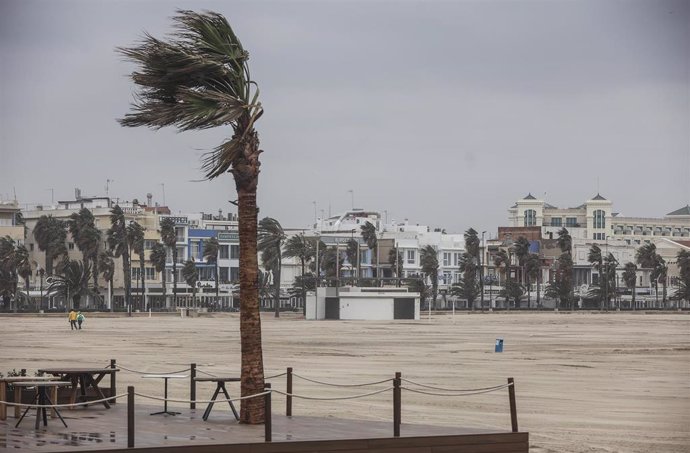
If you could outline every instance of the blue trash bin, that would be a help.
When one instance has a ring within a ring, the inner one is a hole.
[[[500,352],[501,354],[503,351],[503,342],[504,342],[503,338],[498,338],[496,339],[495,348],[495,352],[498,353]]]

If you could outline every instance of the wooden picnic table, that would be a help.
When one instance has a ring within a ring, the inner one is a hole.
[[[22,387],[20,386],[17,387],[12,384],[19,382],[36,381],[41,381],[45,380],[50,381],[60,379],[53,376],[46,377],[44,376],[9,376],[0,378],[0,420],[6,420],[7,416],[7,406],[1,402],[7,401],[7,387],[9,383],[14,386],[14,403],[21,403]],[[20,418],[21,408],[18,406],[14,406],[14,418]],[[57,394],[57,390],[53,395],[56,400]],[[51,411],[52,416],[55,417],[55,412]]]
[[[106,375],[113,375],[120,370],[117,368],[46,368],[37,370],[40,373],[50,374],[55,376],[59,376],[61,380],[65,380],[71,382],[72,386],[70,397],[70,403],[73,404],[77,401],[77,393],[80,389],[80,397],[83,401],[87,401],[87,389],[90,387],[94,389],[98,399],[104,399],[106,398],[102,391],[98,385]],[[101,401],[107,410],[111,407],[108,401]]]
[[[194,382],[215,382],[217,385],[214,393],[202,417],[205,422],[208,418],[218,395],[222,391],[228,401],[231,398],[230,397],[225,386],[225,382],[238,382],[242,380],[238,377],[216,376],[218,377],[196,377]],[[237,421],[239,419],[239,415],[232,401],[228,402]]]
[[[54,395],[57,395],[57,387],[70,384],[65,381],[36,380],[26,381],[14,382],[13,385],[16,389],[23,387],[34,387],[36,392],[35,396],[32,403],[39,405],[53,405],[54,403],[48,395],[48,388],[52,389]],[[47,407],[36,407],[36,414],[35,429],[39,429],[41,417],[45,426],[47,426]],[[50,408],[60,419],[65,427],[68,426],[57,408]],[[31,408],[28,406],[17,422],[14,428],[17,428]],[[55,397],[55,404],[58,398]]]

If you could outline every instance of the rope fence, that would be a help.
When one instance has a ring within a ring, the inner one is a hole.
[[[196,409],[196,404],[207,404],[206,417],[214,403],[229,403],[234,410],[233,402],[242,401],[260,397],[264,398],[265,424],[265,441],[270,442],[272,437],[271,406],[271,399],[273,392],[286,397],[285,416],[292,416],[292,398],[313,401],[339,401],[352,400],[370,397],[392,391],[393,407],[393,436],[399,438],[402,418],[402,391],[434,397],[462,397],[490,393],[508,388],[512,432],[518,432],[517,414],[515,395],[515,384],[512,377],[507,379],[507,383],[487,387],[456,389],[426,384],[403,378],[401,372],[396,372],[393,378],[361,383],[334,383],[311,378],[293,372],[292,367],[288,367],[286,372],[264,377],[264,381],[286,376],[286,391],[272,389],[270,383],[265,382],[263,391],[254,394],[234,398],[230,398],[224,386],[225,382],[240,380],[199,369],[194,362],[187,368],[171,372],[159,373],[137,370],[119,365],[114,358],[110,360],[109,368],[114,370],[110,374],[110,396],[106,398],[65,404],[23,404],[18,402],[0,401],[0,410],[6,406],[18,408],[34,408],[38,410],[77,407],[109,402],[115,403],[117,399],[127,396],[128,440],[128,448],[134,447],[134,414],[135,396],[146,399],[165,402],[167,409],[167,402],[189,404],[190,409]],[[189,384],[189,399],[176,399],[167,397],[167,376],[165,397],[135,392],[133,386],[127,386],[127,393],[116,394],[116,372],[122,370],[138,374],[174,375],[190,371]],[[360,394],[344,396],[315,396],[296,393],[293,390],[293,377],[318,385],[341,388],[359,388],[386,384],[390,384],[383,388]],[[211,400],[196,399],[196,380],[216,382],[217,388]],[[216,398],[221,389],[227,398]],[[209,378],[197,378],[197,373]]]

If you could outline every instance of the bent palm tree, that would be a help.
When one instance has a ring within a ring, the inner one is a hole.
[[[288,258],[299,258],[301,265],[301,273],[302,281],[300,285],[303,304],[303,314],[306,315],[306,291],[308,286],[304,280],[305,278],[305,269],[308,262],[315,257],[315,252],[313,244],[305,238],[304,234],[300,233],[299,235],[292,236],[286,241],[283,253],[283,257]]]
[[[182,269],[182,274],[184,279],[188,286],[192,287],[193,299],[193,306],[196,307],[196,285],[198,280],[199,274],[195,264],[194,260],[190,259],[185,262],[185,263]]]
[[[140,296],[140,301],[139,305],[141,309],[147,310],[148,307],[144,306],[145,290],[145,248],[144,229],[140,224],[133,220],[127,227],[127,237],[129,248],[137,254],[139,258],[139,278],[141,279]]]
[[[98,262],[99,261],[98,267],[104,278],[108,284],[109,290],[112,291],[113,281],[115,269],[115,265],[111,251],[104,251],[99,254]],[[113,311],[113,307],[111,299],[109,300],[109,306],[111,311]]]
[[[439,271],[438,255],[436,250],[432,245],[428,245],[420,250],[420,263],[422,272],[431,280],[432,294],[432,303],[434,308],[436,308],[436,303],[438,291],[438,269]]]
[[[219,243],[217,237],[213,237],[204,241],[203,246],[203,258],[208,264],[212,264],[214,267],[215,293],[215,302],[218,306],[219,296],[219,289],[218,266],[218,261]]]
[[[153,246],[150,253],[150,260],[152,263],[156,272],[161,273],[163,300],[163,307],[167,306],[166,305],[167,291],[166,279],[166,275],[165,268],[166,270],[167,253],[163,244],[157,241]]]
[[[129,255],[129,247],[127,237],[127,230],[124,213],[120,207],[117,205],[112,208],[110,217],[111,227],[107,232],[107,242],[110,250],[115,258],[121,257],[124,275],[125,295],[125,303],[130,317],[131,315],[131,267]]]
[[[379,279],[378,260],[378,242],[376,228],[371,222],[367,221],[361,228],[361,235],[363,239],[366,243],[368,248],[372,250],[376,249],[376,278]]]
[[[265,217],[259,222],[258,229],[258,250],[262,252],[262,259],[266,268],[273,273],[274,296],[275,304],[275,317],[279,317],[280,313],[280,294],[282,245],[285,240],[286,236],[281,225],[276,219]]]
[[[65,255],[67,252],[65,245],[66,235],[65,222],[48,215],[43,215],[38,220],[33,231],[37,244],[40,250],[45,252],[46,274],[53,275],[53,263],[54,259],[61,255]]]
[[[162,241],[171,251],[172,257],[172,267],[173,289],[173,307],[177,307],[177,245],[177,238],[175,224],[172,218],[166,217],[160,221],[160,233]]]
[[[634,311],[635,307],[636,290],[637,274],[637,267],[633,262],[629,262],[625,264],[624,271],[622,275],[622,278],[627,288],[631,290],[632,298],[631,303],[631,307]]]
[[[69,261],[64,264],[63,271],[63,275],[55,275],[51,277],[51,281],[48,288],[48,292],[63,296],[67,299],[72,299],[72,308],[76,310],[80,309],[80,297],[92,294],[88,284],[91,277],[91,269],[89,264],[78,261]]]
[[[167,126],[175,126],[182,130],[204,129],[229,125],[233,131],[232,138],[221,144],[205,157],[203,168],[209,180],[228,172],[233,175],[238,195],[240,250],[240,293],[241,307],[240,324],[242,361],[241,374],[241,395],[246,396],[262,392],[264,388],[264,377],[258,297],[257,222],[256,194],[259,172],[259,138],[254,126],[264,111],[258,100],[259,91],[249,72],[248,55],[224,16],[213,12],[197,13],[190,11],[179,11],[174,18],[176,30],[166,42],[147,35],[138,46],[118,49],[122,54],[140,66],[140,71],[132,73],[132,80],[141,87],[132,111],[119,122],[128,127],[146,126],[157,129]],[[264,419],[264,405],[259,397],[242,400],[241,421],[245,423],[262,423]]]

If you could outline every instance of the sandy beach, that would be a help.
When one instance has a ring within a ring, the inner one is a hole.
[[[440,314],[414,322],[305,321],[292,314],[275,319],[271,313],[263,316],[264,360],[267,375],[278,374],[291,365],[297,374],[316,380],[338,383],[365,383],[393,377],[396,370],[411,381],[446,388],[474,388],[505,383],[508,376],[515,377],[520,431],[529,431],[532,452],[687,452],[690,439],[690,314],[596,313],[549,313]],[[199,370],[215,374],[239,374],[239,318],[237,314],[215,314],[205,317],[184,319],[170,316],[110,317],[89,315],[82,331],[70,331],[66,317],[4,316],[0,340],[0,372],[23,368],[32,373],[39,368],[59,365],[104,366],[114,357],[122,367],[143,372],[176,371],[197,362]],[[471,396],[434,396],[403,391],[403,422],[510,430],[507,390]],[[311,401],[295,399],[294,414],[390,421],[392,412],[390,391],[370,397],[343,401]],[[321,397],[356,395],[386,387],[329,387],[295,378],[294,394]],[[118,391],[133,384],[140,393],[162,395],[161,383],[124,370],[118,376]],[[170,398],[188,398],[188,381],[171,382]],[[505,338],[504,353],[494,353],[495,338]],[[284,377],[272,380],[274,388],[285,390]],[[283,411],[283,396],[273,404],[277,411]],[[199,397],[211,392],[211,388],[199,387]]]

